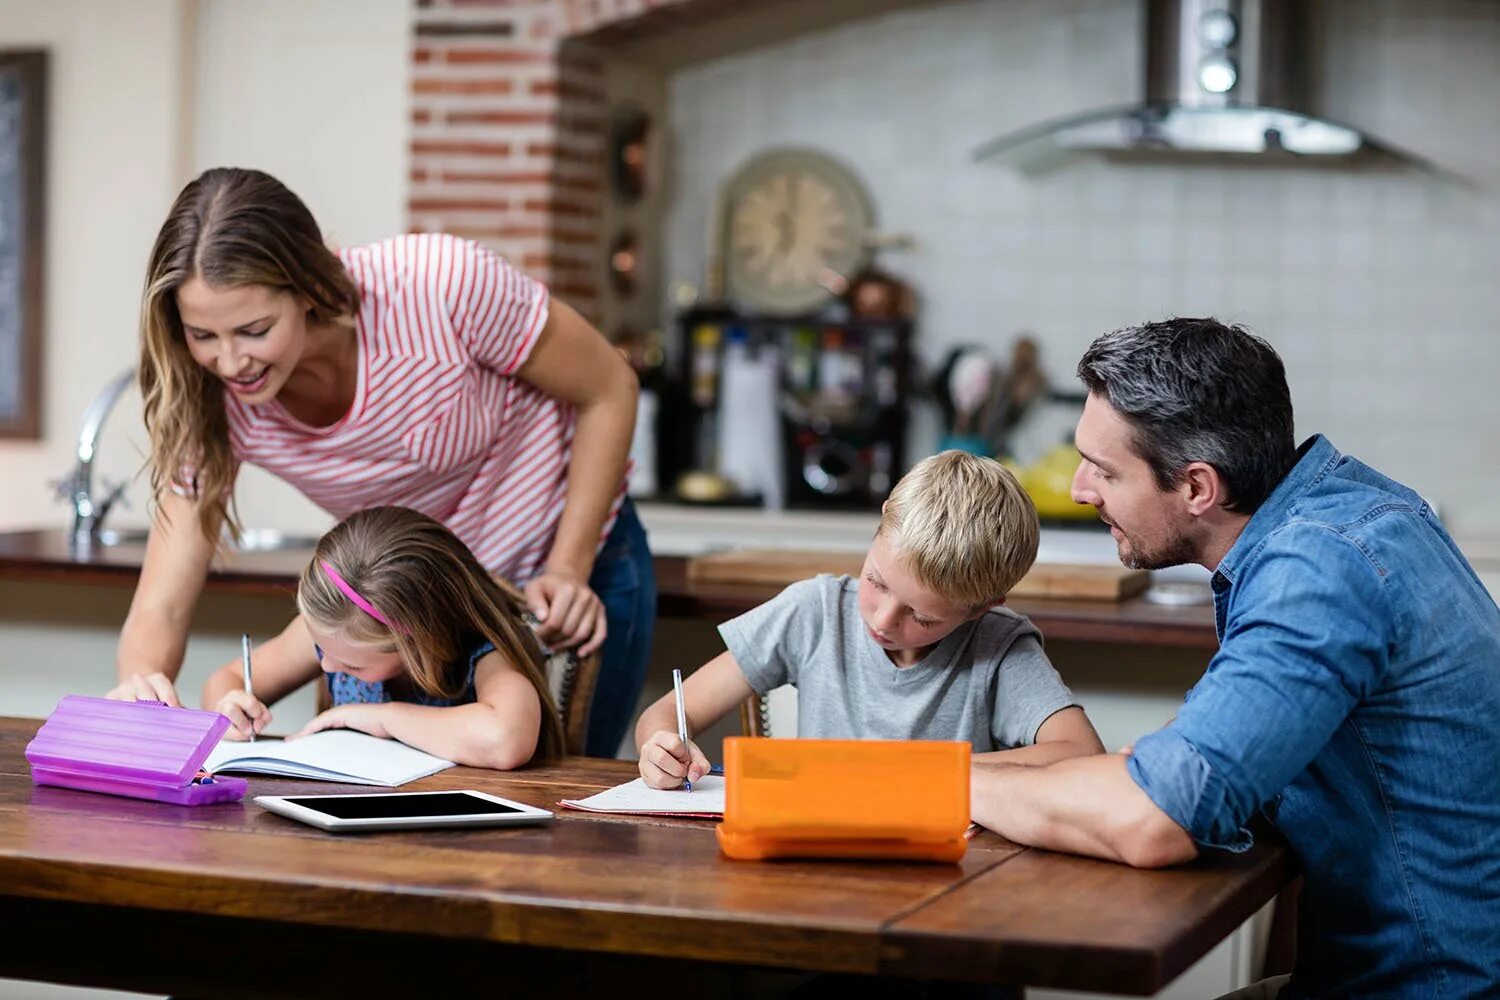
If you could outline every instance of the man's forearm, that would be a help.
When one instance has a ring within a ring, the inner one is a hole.
[[[1154,867],[1189,860],[1197,853],[1190,837],[1158,808],[1127,774],[1125,756],[1112,754],[1077,758],[1039,767],[980,762],[973,769],[971,789],[972,814],[977,822],[1020,844],[1108,859],[1142,867]]]

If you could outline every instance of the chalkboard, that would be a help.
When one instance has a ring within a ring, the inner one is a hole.
[[[31,438],[40,437],[44,191],[44,173],[46,53],[38,50],[0,50],[0,437]]]

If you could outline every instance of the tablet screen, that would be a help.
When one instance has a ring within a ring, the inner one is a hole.
[[[461,792],[437,793],[321,796],[313,797],[287,797],[285,801],[341,819],[394,819],[441,816],[514,814],[522,811],[510,806]]]

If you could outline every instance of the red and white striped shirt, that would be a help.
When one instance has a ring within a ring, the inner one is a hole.
[[[339,253],[362,297],[356,323],[359,368],[353,405],[341,421],[326,427],[312,427],[291,416],[278,401],[247,406],[225,390],[232,453],[283,478],[328,512],[341,518],[366,507],[391,504],[413,507],[443,522],[461,538],[489,571],[523,585],[537,574],[549,553],[566,496],[575,409],[514,375],[529,356],[548,317],[547,289],[480,244],[446,235],[416,233]],[[600,539],[609,532],[626,491],[622,480]]]

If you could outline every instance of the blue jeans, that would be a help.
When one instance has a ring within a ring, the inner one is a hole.
[[[601,667],[591,707],[586,743],[587,755],[614,758],[633,721],[642,689],[653,640],[658,588],[646,534],[632,503],[627,497],[595,563],[588,583],[604,604],[607,622],[607,635],[601,650]]]

